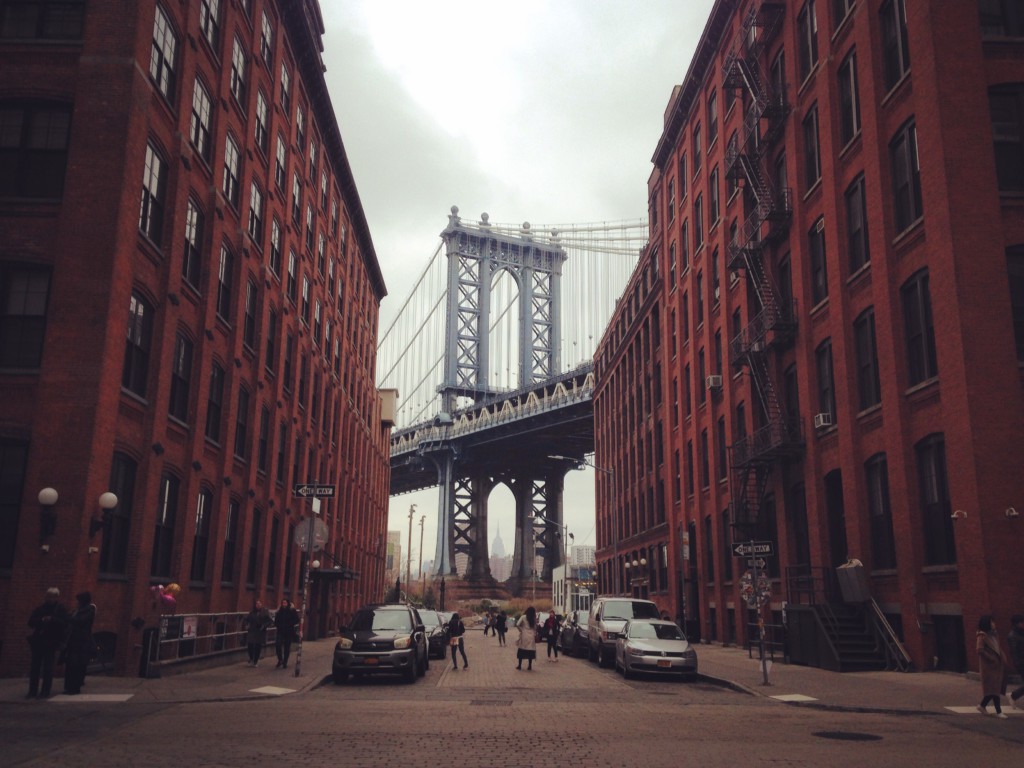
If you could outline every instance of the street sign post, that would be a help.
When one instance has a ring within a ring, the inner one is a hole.
[[[749,541],[744,543],[738,543],[733,545],[733,552],[735,557],[754,556],[774,556],[774,543],[770,541]]]
[[[335,495],[336,486],[332,485],[322,485],[314,483],[308,484],[295,484],[293,487],[293,495],[297,497],[306,498],[333,498]]]

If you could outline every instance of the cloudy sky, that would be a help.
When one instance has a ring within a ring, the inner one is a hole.
[[[383,328],[393,319],[436,247],[450,207],[457,204],[464,219],[475,220],[484,211],[497,223],[559,224],[634,219],[646,216],[646,184],[672,87],[682,81],[713,2],[708,0],[320,0],[326,28],[324,58],[331,97],[389,293],[381,308]],[[417,503],[413,537],[414,559],[419,555],[419,517],[424,514],[424,560],[433,559],[438,495],[431,491],[392,498],[389,529],[402,531],[405,546],[410,504]],[[590,471],[569,473],[564,515],[577,543],[594,543],[593,475]],[[491,540],[497,525],[508,548],[515,532],[510,493],[498,489],[490,499]]]

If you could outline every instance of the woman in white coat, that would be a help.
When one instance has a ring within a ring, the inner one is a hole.
[[[517,641],[517,657],[518,661],[516,669],[521,671],[523,659],[528,660],[528,670],[532,672],[532,664],[536,656],[536,632],[537,626],[535,609],[531,605],[515,624],[519,632],[519,637]]]

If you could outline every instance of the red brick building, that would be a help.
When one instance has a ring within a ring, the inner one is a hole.
[[[293,484],[315,481],[337,487],[320,512],[329,532],[319,569],[313,569],[310,634],[329,633],[355,606],[382,594],[388,487],[388,428],[374,381],[377,316],[385,287],[324,80],[321,57],[323,25],[317,0],[192,0],[188,2],[88,3],[7,3],[0,21],[0,388],[0,611],[4,616],[0,674],[25,674],[25,620],[47,586],[58,586],[69,603],[76,592],[90,589],[99,612],[94,630],[115,633],[117,668],[133,670],[142,632],[160,619],[150,587],[177,582],[177,611],[192,614],[248,610],[256,596],[274,606],[284,597],[300,601],[304,569],[295,531],[311,504],[292,495]],[[100,497],[109,491],[118,497],[110,510],[101,509]]]
[[[732,643],[751,640],[757,617],[740,598],[745,562],[732,554],[737,541],[771,541],[768,624],[787,622],[792,643],[796,608],[841,604],[834,569],[852,559],[862,561],[870,593],[919,668],[976,669],[972,640],[979,615],[991,612],[1005,630],[1010,614],[1024,610],[1018,555],[1024,548],[1024,449],[1024,54],[1024,20],[1014,3],[887,0],[720,1],[715,3],[686,76],[669,103],[649,185],[652,258],[663,283],[646,304],[623,300],[597,355],[601,387],[619,377],[638,382],[660,370],[662,392],[643,424],[661,425],[652,467],[630,441],[611,440],[607,390],[596,399],[599,460],[617,467],[620,560],[653,545],[667,548],[669,576],[651,595],[702,639]],[[622,348],[633,338],[618,329],[660,325],[661,347],[639,357]],[[602,588],[608,588],[613,541],[599,525]],[[631,511],[661,485],[667,510]]]

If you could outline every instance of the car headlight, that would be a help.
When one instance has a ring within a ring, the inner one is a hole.
[[[344,637],[340,637],[336,645],[336,650],[346,650],[351,649],[353,645],[353,641],[351,639]]]
[[[400,636],[395,638],[394,643],[394,648],[398,650],[405,649],[410,647],[412,642],[412,635],[407,635],[405,636]]]
[[[633,656],[641,656],[645,655],[644,649],[637,647],[631,646],[627,646],[625,652]]]

